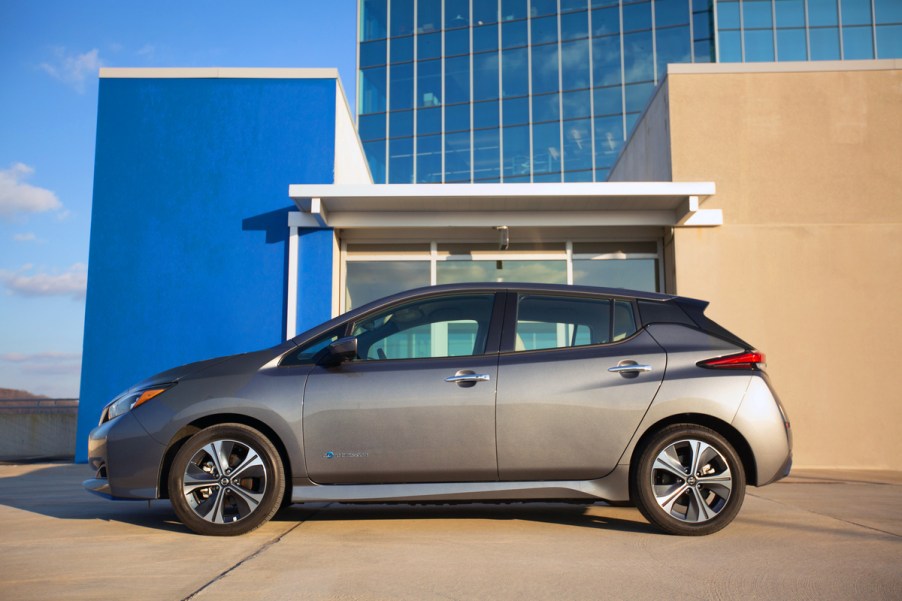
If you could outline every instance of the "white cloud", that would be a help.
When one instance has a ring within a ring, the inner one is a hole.
[[[62,205],[55,193],[49,190],[28,184],[24,180],[34,173],[34,169],[22,163],[15,163],[10,168],[0,171],[0,218],[7,219],[22,213],[36,213],[62,209]]]
[[[24,232],[22,233],[18,233],[13,235],[13,240],[17,242],[44,242],[40,239],[32,232]]]
[[[48,351],[28,354],[20,353],[8,353],[0,354],[0,360],[15,363],[54,363],[74,361],[81,361],[81,353],[65,352]]]
[[[65,48],[58,47],[53,49],[55,57],[53,62],[45,62],[38,65],[42,70],[54,78],[69,85],[79,93],[84,93],[86,81],[97,77],[99,70],[105,63],[99,56],[99,50],[95,48],[85,53],[78,55],[68,53]]]
[[[41,273],[29,274],[34,267],[30,265],[24,266],[16,272],[0,271],[0,279],[11,293],[23,296],[33,297],[52,296],[69,296],[77,300],[85,299],[87,279],[87,266],[82,263],[75,263],[64,273]]]
[[[136,54],[141,57],[148,60],[152,60],[155,56],[156,50],[155,46],[150,44],[146,44],[136,51]]]

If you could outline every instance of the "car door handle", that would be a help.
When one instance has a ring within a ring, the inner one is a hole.
[[[648,365],[643,365],[632,363],[634,364],[629,364],[619,365],[608,368],[608,371],[614,373],[631,373],[648,372],[652,371],[652,366]]]
[[[471,373],[467,374],[458,374],[444,378],[444,381],[452,383],[466,383],[487,382],[491,379],[489,374],[480,374]]]

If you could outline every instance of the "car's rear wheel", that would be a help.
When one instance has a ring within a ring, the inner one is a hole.
[[[180,449],[174,458],[169,477],[170,498],[177,516],[188,528],[200,534],[225,536],[242,534],[251,531],[269,520],[279,508],[285,491],[285,482],[281,458],[272,443],[259,431],[241,424],[223,424],[209,427],[193,435]]]
[[[691,424],[675,424],[663,429],[652,437],[641,452],[631,485],[634,499],[643,515],[652,523],[669,533],[683,535],[707,535],[722,529],[734,519],[741,507],[745,492],[745,476],[741,460],[733,447],[723,436],[711,429]]]

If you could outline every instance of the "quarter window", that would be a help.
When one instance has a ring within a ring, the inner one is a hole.
[[[556,296],[520,295],[518,304],[515,345],[515,351],[528,351],[612,343],[630,337],[636,330],[636,323],[631,303],[619,300]]]

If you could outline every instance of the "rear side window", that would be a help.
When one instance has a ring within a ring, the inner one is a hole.
[[[545,349],[564,348],[611,343],[630,337],[636,330],[636,322],[631,303],[619,300],[578,297],[534,295],[520,295],[518,299],[515,346],[515,351],[528,351]]]

